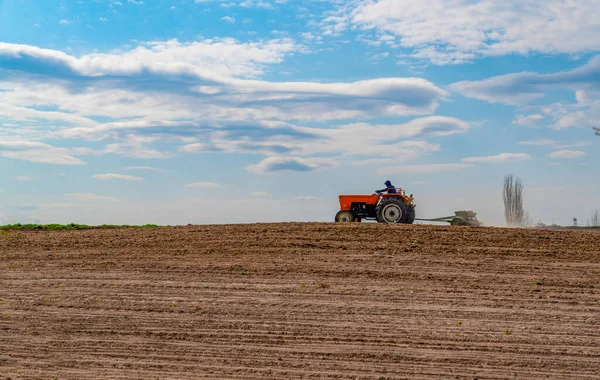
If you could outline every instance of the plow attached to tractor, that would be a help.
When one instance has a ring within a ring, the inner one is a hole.
[[[363,220],[375,220],[380,223],[397,223],[410,224],[414,223],[416,215],[415,206],[412,195],[408,197],[402,189],[397,189],[397,194],[348,195],[339,195],[340,210],[335,217],[335,222],[360,222]]]
[[[471,211],[456,211],[454,216],[450,216],[432,219],[416,219],[420,221],[440,222],[444,222],[449,223],[452,225],[457,225],[468,226],[479,227],[483,225],[477,218],[475,212]]]

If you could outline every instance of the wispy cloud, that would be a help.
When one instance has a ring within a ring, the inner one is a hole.
[[[558,146],[559,150],[560,149],[581,148],[589,146],[590,146],[593,144],[589,141],[578,141],[580,142],[576,142],[567,144],[563,144]]]
[[[596,56],[583,66],[573,70],[551,74],[541,74],[530,72],[524,72],[499,76],[477,81],[461,81],[450,86],[452,90],[459,92],[466,96],[483,100],[494,103],[503,103],[519,105],[527,101],[545,96],[546,90],[553,88],[562,88],[567,89],[579,86],[587,86],[594,83],[594,79],[600,74],[600,56]]]
[[[470,157],[462,159],[462,162],[474,164],[475,163],[497,163],[518,162],[532,159],[529,154],[521,153],[501,153],[501,154],[489,156],[477,157]]]
[[[520,145],[543,146],[550,146],[558,144],[559,142],[555,140],[546,139],[542,139],[540,140],[533,140],[521,141],[517,143]]]
[[[2,64],[15,68],[15,75],[8,81],[0,81],[0,111],[15,122],[28,123],[30,119],[61,122],[61,126],[54,129],[51,136],[40,132],[38,139],[48,138],[106,142],[105,148],[96,150],[53,150],[43,143],[45,153],[62,154],[63,163],[84,163],[73,156],[87,154],[118,155],[141,159],[164,159],[187,153],[252,153],[262,155],[248,170],[256,173],[321,170],[337,165],[337,159],[363,155],[366,160],[384,157],[411,159],[440,150],[439,145],[426,142],[425,138],[441,137],[467,132],[471,125],[458,119],[440,116],[427,116],[400,124],[374,124],[366,121],[375,118],[431,114],[449,94],[425,79],[415,78],[384,78],[334,83],[306,82],[273,82],[251,79],[265,65],[277,63],[302,47],[287,39],[242,43],[232,39],[210,39],[198,42],[182,43],[176,40],[144,43],[129,51],[107,54],[98,53],[77,57],[58,51],[23,45],[0,43],[0,56],[4,59]],[[345,120],[360,121],[352,124],[333,124],[326,128],[300,126],[302,123]],[[35,159],[20,152],[22,159]],[[326,160],[319,155],[336,156]],[[102,120],[88,115],[101,115]],[[168,149],[176,145],[176,153]],[[389,145],[390,138],[398,141]]]
[[[265,159],[257,164],[248,166],[247,170],[254,173],[263,174],[275,172],[307,172],[331,168],[335,166],[335,162],[331,159],[313,158],[289,157],[281,157],[273,156]]]
[[[120,199],[116,198],[107,196],[103,196],[93,193],[66,193],[65,196],[76,202],[116,202]]]
[[[401,165],[394,167],[386,167],[378,169],[378,173],[383,174],[433,174],[443,172],[455,171],[465,169],[472,168],[476,166],[476,165],[464,163],[442,163],[438,164],[412,165]]]
[[[294,198],[294,199],[300,201],[318,201],[322,200],[322,198],[315,196],[299,196]]]
[[[559,150],[548,154],[549,157],[557,159],[571,159],[580,158],[586,155],[586,153],[582,151],[564,150]]]
[[[126,167],[125,170],[138,171],[163,171],[163,170],[158,168],[147,166],[129,166],[131,167]]]
[[[544,119],[544,115],[538,114],[531,114],[527,115],[519,115],[513,122],[513,124],[515,124],[527,126],[537,126],[539,122],[543,120]]]
[[[144,178],[128,175],[109,173],[105,173],[107,174],[101,174],[93,175],[92,178],[100,180],[117,180],[136,181],[142,181],[143,179]]]
[[[503,103],[522,107],[532,101],[545,98],[547,93],[554,90],[571,91],[575,95],[576,103],[566,104],[559,103],[536,106],[529,106],[528,109],[537,108],[540,112],[525,116],[518,116],[514,123],[525,125],[539,125],[542,121],[551,128],[557,130],[576,127],[581,128],[592,128],[600,123],[600,86],[597,79],[600,74],[600,56],[595,56],[582,66],[572,70],[548,74],[542,74],[530,72],[524,72],[499,76],[477,81],[462,81],[449,86],[452,90],[461,93],[466,96],[486,101],[492,103]]]
[[[375,1],[351,1],[343,3],[324,18],[321,24],[323,35],[338,35],[350,29],[358,29],[366,35],[362,40],[373,41],[375,45],[396,49],[410,49],[410,56],[440,65],[470,62],[481,57],[515,54],[526,55],[533,52],[546,53],[575,53],[600,50],[600,32],[596,26],[600,13],[596,0],[574,0],[568,3],[561,0],[541,0],[502,1],[485,0],[459,1],[431,0],[419,2],[408,0],[379,0]]]
[[[557,147],[560,149],[581,148],[586,147],[592,145],[592,143],[588,141],[579,141],[571,143],[563,144],[559,141],[548,139],[542,139],[540,140],[532,140],[522,141],[518,143],[519,145],[542,146],[553,147]]]
[[[211,189],[218,188],[219,184],[212,182],[195,182],[193,183],[189,183],[184,186],[186,188],[194,188]]]
[[[39,163],[66,165],[80,165],[85,163],[81,160],[72,156],[74,153],[85,154],[90,152],[85,150],[58,148],[51,145],[35,141],[21,140],[8,140],[6,141],[0,141],[0,156],[8,158],[16,159]]]

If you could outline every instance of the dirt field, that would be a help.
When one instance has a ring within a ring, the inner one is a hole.
[[[575,379],[600,378],[600,234],[592,232],[538,231],[454,227],[311,224],[275,224],[168,228],[149,230],[98,230],[63,232],[0,232],[0,379],[195,379],[310,378],[373,379],[490,378]]]

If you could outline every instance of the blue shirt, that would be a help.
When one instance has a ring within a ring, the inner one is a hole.
[[[397,191],[395,187],[391,184],[384,189],[376,191],[377,193],[381,193],[386,192],[389,194],[397,194]]]

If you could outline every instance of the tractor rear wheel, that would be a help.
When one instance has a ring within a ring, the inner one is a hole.
[[[382,200],[377,209],[377,221],[381,223],[398,223],[402,222],[404,216],[407,212],[407,207],[403,200],[393,197],[389,197],[383,200]]]
[[[335,218],[335,222],[342,223],[349,223],[354,221],[354,217],[353,214],[349,211],[340,211],[336,214]]]
[[[416,212],[415,207],[412,203],[411,205],[407,206],[407,212],[403,221],[403,223],[410,224],[414,224],[414,222],[416,218]]]

